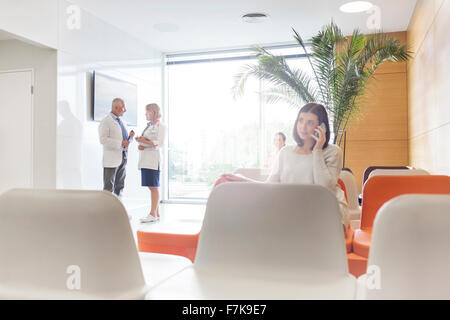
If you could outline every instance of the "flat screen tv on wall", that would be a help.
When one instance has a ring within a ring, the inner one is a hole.
[[[119,98],[123,99],[127,110],[121,119],[128,125],[131,126],[137,126],[137,86],[132,83],[96,72],[94,72],[94,92],[93,96],[94,104],[93,102],[94,110],[94,121],[101,121],[111,110],[111,106],[113,98]]]

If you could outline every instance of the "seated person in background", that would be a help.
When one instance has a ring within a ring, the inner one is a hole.
[[[274,164],[270,175],[265,183],[306,184],[316,184],[321,185],[329,189],[336,194],[337,199],[340,206],[342,217],[342,223],[346,229],[349,224],[349,218],[347,205],[344,193],[337,183],[341,170],[343,159],[341,150],[337,145],[329,144],[330,136],[330,131],[328,117],[326,110],[323,105],[313,103],[309,103],[302,107],[298,114],[293,130],[293,136],[297,144],[294,146],[287,146],[281,149]],[[219,180],[226,181],[238,181],[257,182],[245,177],[232,174],[223,174]],[[323,123],[323,127],[319,126]]]
[[[264,168],[271,168],[275,160],[278,156],[279,151],[286,145],[286,137],[284,133],[280,132],[279,132],[275,134],[273,142],[275,149],[266,159],[265,163],[264,164]]]

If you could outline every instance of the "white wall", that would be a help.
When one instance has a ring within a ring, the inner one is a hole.
[[[36,187],[52,187],[76,189],[102,189],[102,151],[97,132],[98,123],[91,120],[91,71],[96,70],[138,84],[138,104],[140,109],[137,128],[133,128],[139,135],[145,125],[144,106],[151,102],[161,103],[161,53],[153,48],[83,10],[80,11],[80,28],[69,28],[68,22],[74,13],[67,10],[71,3],[64,0],[0,0],[0,28],[26,42],[43,46],[41,50],[17,41],[8,42],[9,46],[3,54],[9,58],[0,62],[7,64],[7,69],[16,68],[34,67],[36,72],[36,85],[35,98],[41,110],[35,114],[35,148],[39,154],[35,158]],[[140,185],[140,173],[137,169],[138,154],[135,144],[130,148],[127,178],[124,197],[135,199],[148,198],[148,191]],[[57,48],[52,51],[43,47]]]
[[[91,120],[91,74],[94,69],[136,84],[138,88],[138,126],[134,129],[138,135],[145,125],[144,106],[151,102],[161,103],[161,53],[153,48],[83,10],[80,11],[79,28],[70,28],[68,23],[74,14],[67,8],[73,4],[64,0],[0,0],[0,28],[26,42],[43,46],[40,48],[17,41],[5,41],[4,49],[0,55],[0,68],[6,69],[34,68],[36,79],[35,104],[39,111],[35,113],[35,177],[36,187],[83,189],[102,189],[102,149],[98,139],[98,123]],[[140,185],[140,173],[137,169],[138,153],[135,145],[131,146],[129,154],[128,172],[124,197],[135,199],[148,198],[148,191]],[[44,47],[56,48],[56,51]]]
[[[57,48],[57,26],[58,4],[58,0],[0,0],[0,28],[18,36],[52,48]]]
[[[450,81],[450,40],[448,33],[450,26],[450,1],[436,0],[419,0],[417,4],[407,32],[407,41],[411,48],[413,58],[408,61],[408,131],[410,164],[417,168],[423,168],[433,174],[443,174],[450,175],[450,99],[449,95]]]
[[[69,30],[67,26],[67,17],[66,8],[69,2],[61,1],[59,9],[58,68],[58,108],[57,131],[57,188],[103,189],[102,149],[98,139],[98,123],[91,120],[91,72],[95,70],[137,84],[138,92],[138,126],[134,128],[135,132],[140,135],[146,123],[145,116],[145,105],[151,102],[161,103],[161,53],[155,50],[147,45],[84,11],[81,12],[81,22],[80,29]],[[130,148],[127,169],[127,176],[124,194],[124,198],[133,199],[149,199],[148,190],[140,186],[140,173],[137,168],[138,156],[137,146],[134,142]]]
[[[56,50],[39,47],[16,40],[8,40],[4,41],[0,41],[0,70],[34,69],[35,86],[34,95],[34,104],[33,135],[34,153],[33,178],[35,187],[42,188],[54,188],[56,179],[55,169],[56,161],[56,104],[57,98],[56,85],[57,63],[57,55]],[[14,138],[13,134],[10,138]]]

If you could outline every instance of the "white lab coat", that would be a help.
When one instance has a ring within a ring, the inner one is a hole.
[[[152,125],[145,130],[143,137],[153,142],[157,147],[152,147],[147,144],[141,143],[139,144],[145,147],[145,149],[140,151],[140,155],[139,159],[138,168],[141,169],[143,168],[157,170],[159,169],[162,158],[162,151],[161,149],[164,145],[166,133],[166,126],[160,123],[156,123],[158,124]]]
[[[122,132],[121,128],[117,120],[113,118],[112,114],[108,114],[100,123],[99,128],[99,136],[100,142],[103,146],[103,168],[114,168],[119,167],[122,162],[122,143],[123,139]],[[128,129],[125,123],[122,122],[127,132],[128,134]]]

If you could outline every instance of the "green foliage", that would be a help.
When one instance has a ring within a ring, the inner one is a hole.
[[[232,164],[219,164],[215,163],[217,164],[207,165],[203,165],[201,172],[201,180],[207,182],[208,186],[212,186],[223,173],[230,173],[234,171],[234,168]]]
[[[381,32],[365,36],[356,29],[350,37],[345,37],[337,25],[331,22],[309,40],[310,51],[308,55],[305,43],[299,34],[293,28],[294,36],[306,55],[313,71],[312,76],[301,70],[290,68],[283,57],[273,55],[261,47],[253,47],[258,63],[254,65],[248,64],[236,75],[233,90],[235,97],[241,96],[245,89],[245,83],[250,76],[265,80],[271,84],[271,88],[263,92],[266,102],[271,103],[282,101],[299,108],[305,103],[314,102],[324,105],[333,121],[333,131],[337,133],[345,131],[349,118],[359,112],[367,86],[368,80],[372,78],[375,71],[385,61],[395,62],[408,60],[411,56],[411,52],[395,38]],[[336,133],[334,143],[341,143],[337,140],[340,135]]]

